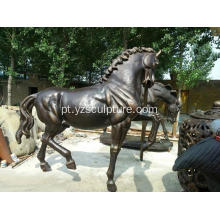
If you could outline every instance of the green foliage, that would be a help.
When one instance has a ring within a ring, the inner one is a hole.
[[[214,66],[214,62],[219,58],[219,53],[214,53],[210,44],[211,43],[208,43],[201,46],[195,45],[193,45],[187,53],[183,55],[182,64],[181,62],[179,66],[176,66],[175,72],[178,72],[177,79],[177,83],[179,87],[179,88],[184,89],[182,88],[189,89],[195,86],[202,80],[207,80],[211,70]]]
[[[124,49],[136,46],[152,47],[157,51],[162,49],[162,53],[159,58],[160,64],[156,72],[156,79],[162,79],[165,72],[170,72],[179,87],[187,87],[194,86],[198,80],[207,78],[210,71],[216,58],[211,49],[210,42],[214,42],[214,39],[209,28],[154,28],[128,27],[124,28],[120,27],[112,28],[97,28],[93,27],[89,28],[37,28],[28,27],[24,28],[0,28],[0,69],[6,74],[10,74],[16,77],[20,74],[37,74],[41,77],[47,77],[55,86],[68,87],[74,86],[74,82],[79,81],[85,81],[89,83],[96,83],[115,57],[119,55]],[[15,59],[15,70],[11,72],[10,65],[10,57],[12,53]],[[218,37],[217,44],[220,45]]]
[[[5,75],[8,75],[6,76],[12,75],[14,77],[18,76],[20,74],[18,73],[14,71],[13,71],[11,67],[10,68],[9,66],[7,71],[5,71]]]

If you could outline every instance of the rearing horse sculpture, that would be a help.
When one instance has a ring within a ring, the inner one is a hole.
[[[29,96],[24,99],[20,105],[20,125],[16,134],[16,141],[21,144],[21,138],[23,134],[28,138],[30,135],[30,130],[33,126],[34,120],[32,114],[32,107],[35,106],[39,118],[45,125],[45,132],[42,136],[42,144],[37,156],[40,162],[41,169],[44,171],[50,170],[50,166],[45,160],[45,153],[47,144],[66,158],[66,166],[70,169],[76,169],[75,161],[72,159],[71,152],[54,141],[54,137],[66,129],[67,127],[72,126],[83,129],[91,129],[104,128],[110,125],[112,126],[112,145],[110,149],[110,162],[107,174],[108,179],[107,184],[108,191],[116,191],[117,189],[114,179],[114,173],[116,160],[120,151],[121,145],[130,127],[131,121],[137,114],[137,108],[141,106],[140,95],[141,97],[141,86],[143,82],[150,88],[154,82],[154,69],[158,62],[157,58],[160,52],[156,53],[153,49],[141,47],[126,50],[117,58],[113,62],[107,71],[103,78],[103,82],[93,86],[72,90],[60,88],[50,88]],[[111,109],[115,110],[110,113],[106,110]]]

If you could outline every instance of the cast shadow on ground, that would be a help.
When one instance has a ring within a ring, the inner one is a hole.
[[[144,192],[144,191],[149,192],[153,191],[153,187],[145,173],[150,167],[151,163],[150,161],[142,161],[144,162],[139,161],[139,152],[134,150],[126,151],[126,153],[122,150],[119,155],[117,160],[115,172],[115,179],[117,184],[117,179],[125,172],[132,167],[134,172],[133,177],[134,183],[137,191]],[[72,156],[76,163],[76,166],[83,166],[93,168],[101,168],[106,167],[106,171],[107,171],[109,164],[109,157],[110,157],[109,153],[99,152],[91,152],[73,151]],[[46,158],[47,162],[49,163],[51,167],[53,173],[53,165],[59,163],[64,164],[60,167],[56,169],[60,171],[68,174],[72,176],[74,181],[81,181],[80,174],[71,170],[67,169],[65,165],[67,160],[58,154],[54,153]],[[34,166],[40,169],[39,162]],[[102,172],[104,176],[105,174],[107,180],[106,172]]]
[[[162,181],[165,188],[166,192],[178,192],[182,191],[182,189],[178,180],[177,173],[175,172],[170,172],[166,174],[162,177]]]
[[[134,181],[136,188],[137,192],[151,192],[153,191],[153,187],[151,183],[145,173],[145,170],[149,169],[151,162],[149,161],[142,161],[145,162],[145,163],[143,167],[139,166],[135,166],[134,169]]]

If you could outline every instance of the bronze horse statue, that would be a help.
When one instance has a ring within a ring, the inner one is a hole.
[[[92,129],[103,128],[112,125],[112,144],[110,150],[110,162],[107,174],[108,179],[107,184],[108,191],[116,191],[117,189],[114,179],[115,164],[123,141],[130,127],[131,120],[135,118],[137,114],[137,108],[141,106],[141,85],[144,83],[147,87],[151,87],[154,82],[154,72],[155,66],[159,63],[158,58],[160,51],[157,54],[152,48],[138,47],[133,48],[126,50],[114,60],[103,77],[103,82],[92,86],[73,90],[60,88],[49,88],[38,93],[30,95],[23,100],[20,105],[20,125],[16,134],[16,141],[21,144],[21,138],[23,134],[28,138],[30,135],[30,130],[33,126],[34,120],[32,114],[32,107],[35,106],[39,118],[45,125],[45,132],[42,136],[42,144],[37,156],[40,162],[41,169],[44,171],[50,170],[50,166],[45,160],[45,153],[47,144],[66,158],[66,166],[70,169],[76,169],[75,162],[71,156],[71,152],[54,141],[54,137],[66,129],[67,127],[72,126],[83,129]],[[108,109],[115,110],[108,113]]]
[[[177,96],[177,93],[175,89],[174,91],[170,85],[165,85],[159,82],[155,82],[153,86],[149,88],[148,87],[147,100],[147,106],[145,106],[149,108],[152,107],[157,107],[157,105],[158,101],[162,101],[166,103],[167,113],[167,117],[164,118],[159,112],[158,115],[158,120],[155,120],[155,118],[148,114],[137,115],[137,117],[132,121],[143,121],[141,120],[151,121],[152,119],[152,129],[156,129],[155,131],[151,132],[149,137],[148,138],[150,142],[154,140],[154,137],[157,133],[159,126],[160,122],[161,123],[164,134],[165,139],[169,141],[167,130],[165,126],[165,119],[171,123],[177,122],[176,121],[177,115],[180,110],[181,106],[181,104]],[[141,99],[143,102],[144,92],[144,87],[142,87]]]

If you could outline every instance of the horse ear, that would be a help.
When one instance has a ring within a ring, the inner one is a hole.
[[[172,86],[169,84],[164,86],[166,87],[165,88],[169,90],[172,90]]]
[[[161,53],[162,51],[161,50],[157,53],[156,54],[157,59],[158,57]]]
[[[152,54],[147,54],[149,55],[146,55],[143,62],[144,62],[144,65],[148,68],[152,68],[154,63],[154,56],[153,58]]]
[[[170,93],[177,98],[177,91],[175,90],[171,90],[171,92]]]

